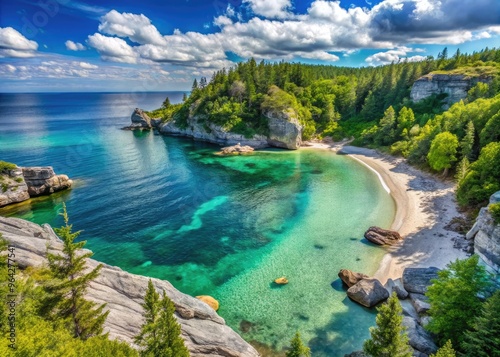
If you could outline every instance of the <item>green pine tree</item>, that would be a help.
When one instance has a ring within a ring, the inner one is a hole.
[[[472,160],[473,149],[475,136],[475,129],[473,121],[469,121],[468,125],[467,123],[466,134],[460,143],[462,155],[463,157],[469,159],[467,160]]]
[[[458,260],[449,264],[447,269],[443,270],[438,273],[438,277],[428,289],[426,295],[428,296],[431,307],[428,313],[432,318],[426,328],[437,335],[442,344],[450,339],[454,346],[458,349],[472,325],[474,319],[478,314],[482,305],[479,295],[485,295],[491,285],[488,274],[483,266],[479,265],[479,257],[475,255],[465,260]]]
[[[294,337],[293,337],[291,341],[291,345],[290,349],[286,352],[286,357],[309,357],[311,356],[310,349],[305,345],[303,343],[301,339],[299,331],[298,333],[297,331]]]
[[[468,332],[465,337],[463,347],[469,356],[482,357],[500,357],[500,290],[499,290],[485,302],[482,309],[482,314],[476,317],[473,323],[473,328],[472,332]]]
[[[62,254],[47,253],[51,274],[54,280],[45,287],[49,297],[41,309],[47,309],[48,314],[59,319],[66,319],[74,337],[85,340],[93,336],[100,336],[103,332],[103,325],[109,312],[103,312],[106,304],[98,305],[93,302],[85,300],[84,296],[90,282],[98,276],[103,264],[100,264],[90,272],[85,274],[86,260],[92,256],[92,252],[85,253],[81,252],[87,241],[74,242],[82,232],[72,232],[72,226],[69,222],[66,207],[63,203],[63,212],[59,214],[64,218],[65,225],[53,231],[62,239],[64,245]]]
[[[141,356],[146,357],[189,357],[189,352],[184,343],[184,341],[180,335],[181,331],[180,326],[174,317],[175,307],[172,301],[168,298],[164,291],[162,298],[157,293],[151,280],[149,280],[144,302],[142,305],[145,311],[145,322],[142,327],[140,333],[135,339],[137,344],[142,347]]]
[[[430,356],[431,357],[456,357],[456,353],[452,345],[451,340],[448,340],[443,347],[442,347],[436,352],[437,353]]]
[[[162,108],[167,109],[171,107],[171,103],[169,97],[165,97],[167,98],[164,100],[162,104]]]
[[[378,313],[376,319],[376,327],[370,328],[371,339],[365,341],[363,349],[365,353],[373,357],[411,357],[412,354],[405,328],[402,323],[403,319],[402,314],[402,308],[396,295],[394,292],[391,297],[378,309]]]

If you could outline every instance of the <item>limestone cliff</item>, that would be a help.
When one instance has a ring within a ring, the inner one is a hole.
[[[480,211],[475,223],[471,230],[466,234],[467,239],[474,239],[474,252],[480,256],[482,260],[498,273],[500,273],[500,224],[496,224],[487,207],[483,207]],[[500,202],[500,191],[491,196],[490,200],[490,204]]]
[[[491,77],[470,77],[458,74],[435,74],[431,73],[418,79],[413,85],[410,95],[412,102],[418,102],[432,95],[446,94],[448,95],[444,100],[447,106],[449,106],[467,97],[467,92],[479,82],[487,83],[491,82]]]
[[[231,146],[239,143],[244,146],[250,146],[254,148],[262,148],[268,146],[267,139],[265,136],[259,135],[255,135],[251,138],[247,138],[243,135],[230,132],[222,127],[211,122],[206,121],[202,118],[197,116],[190,116],[185,127],[180,127],[174,120],[160,125],[159,129],[160,133],[172,135],[176,135],[190,137],[197,140],[205,141],[226,146]]]
[[[56,175],[52,167],[27,167],[21,168],[17,167],[14,169],[0,172],[0,183],[1,187],[0,194],[0,207],[14,203],[22,202],[32,197],[51,194],[71,187],[73,182],[65,175]]]
[[[139,108],[135,108],[135,109],[131,116],[131,125],[123,128],[125,130],[150,130],[158,127],[161,122],[161,119],[156,118],[150,118],[143,110]]]
[[[207,120],[203,117],[190,115],[186,125],[180,126],[176,121],[170,121],[159,126],[159,132],[165,134],[187,136],[195,139],[223,145],[231,146],[239,143],[242,145],[250,146],[254,148],[262,148],[270,146],[291,149],[297,149],[301,146],[302,127],[299,123],[297,118],[284,113],[266,113],[265,115],[268,119],[269,136],[257,135],[247,138],[243,135],[231,132],[220,126]]]
[[[257,357],[258,353],[236,333],[226,325],[224,320],[211,308],[206,304],[175,289],[169,282],[156,279],[151,279],[158,291],[164,290],[174,303],[176,307],[175,316],[181,325],[182,335],[192,356]],[[86,297],[98,303],[107,303],[106,307],[110,312],[105,324],[105,331],[109,333],[110,338],[123,340],[133,345],[133,338],[140,332],[140,327],[143,322],[143,309],[141,305],[146,291],[149,278],[128,273],[118,268],[104,264],[99,276],[96,280],[91,283]],[[40,226],[21,219],[0,217],[0,232],[9,243],[15,247],[16,260],[20,268],[25,268],[29,266],[40,266],[46,263],[47,246],[49,246],[50,252],[56,254],[62,250],[62,243],[49,225]],[[92,259],[87,259],[87,266],[90,270],[100,263]]]

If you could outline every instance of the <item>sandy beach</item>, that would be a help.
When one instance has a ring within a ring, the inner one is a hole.
[[[462,236],[458,233],[450,231],[444,228],[455,217],[460,217],[454,195],[454,185],[450,182],[445,182],[429,174],[412,167],[406,163],[404,159],[382,154],[375,150],[335,144],[312,143],[307,148],[331,150],[346,154],[368,166],[377,173],[385,189],[390,192],[396,203],[397,210],[391,229],[398,231],[405,238],[400,244],[390,247],[383,247],[387,252],[374,276],[384,283],[389,278],[400,278],[405,267],[425,267],[434,266],[443,269],[449,262],[468,257],[461,249],[454,248],[454,240]]]

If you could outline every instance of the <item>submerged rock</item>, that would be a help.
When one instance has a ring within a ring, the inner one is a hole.
[[[347,290],[347,294],[351,299],[360,304],[366,307],[372,307],[381,302],[389,298],[389,293],[384,287],[379,280],[375,279],[363,279],[356,284],[351,287]]]
[[[181,327],[181,334],[184,339],[192,357],[212,356],[235,357],[258,357],[258,352],[229,327],[225,322],[211,307],[195,298],[182,293],[173,287],[169,282],[158,279],[150,279],[158,292],[165,291],[166,295],[173,301],[176,309],[175,316]],[[134,338],[140,331],[141,326],[144,321],[144,310],[141,306],[150,278],[129,273],[118,268],[103,264],[100,274],[89,286],[85,297],[100,304],[106,303],[106,309],[109,313],[104,325],[104,331],[108,333],[110,338],[122,340],[134,346]],[[47,225],[41,226],[21,219],[0,217],[0,232],[7,241],[16,247],[16,258],[19,268],[25,268],[31,266],[41,266],[47,263],[46,256],[48,244],[50,253],[59,254],[63,247],[62,241],[55,235],[51,227]],[[87,259],[87,268],[92,269],[101,263],[92,259]]]
[[[205,303],[210,306],[210,307],[216,311],[218,311],[219,307],[219,303],[217,300],[210,296],[206,295],[201,295],[203,296],[196,296],[197,299]]]
[[[364,237],[371,242],[380,245],[392,245],[396,244],[403,239],[399,233],[395,231],[383,229],[379,227],[372,226],[365,232]]]
[[[279,285],[285,285],[289,283],[288,279],[285,277],[281,277],[276,279],[275,278],[274,283],[275,283]]]
[[[356,284],[360,281],[364,279],[368,279],[370,277],[366,275],[361,273],[357,273],[347,269],[341,269],[338,274],[338,276],[342,281],[342,282],[350,288],[351,287]]]
[[[250,153],[254,151],[254,148],[247,146],[248,145],[242,146],[240,143],[236,144],[237,145],[222,148],[220,152],[217,153],[220,155],[239,155],[247,153]]]

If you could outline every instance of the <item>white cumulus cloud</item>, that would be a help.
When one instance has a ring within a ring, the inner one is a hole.
[[[0,57],[11,57],[26,58],[35,56],[35,52],[38,48],[37,42],[28,39],[12,27],[6,27],[4,28],[0,28]]]
[[[97,50],[104,60],[126,63],[137,63],[137,55],[132,48],[122,39],[114,37],[110,37],[97,33],[88,37],[88,44]]]
[[[291,7],[291,0],[243,0],[243,3],[247,3],[255,14],[268,18],[286,18],[294,15],[289,11]]]
[[[70,41],[72,40],[67,40],[65,43],[65,45],[68,50],[75,51],[82,51],[87,49],[83,44],[76,42]]]

